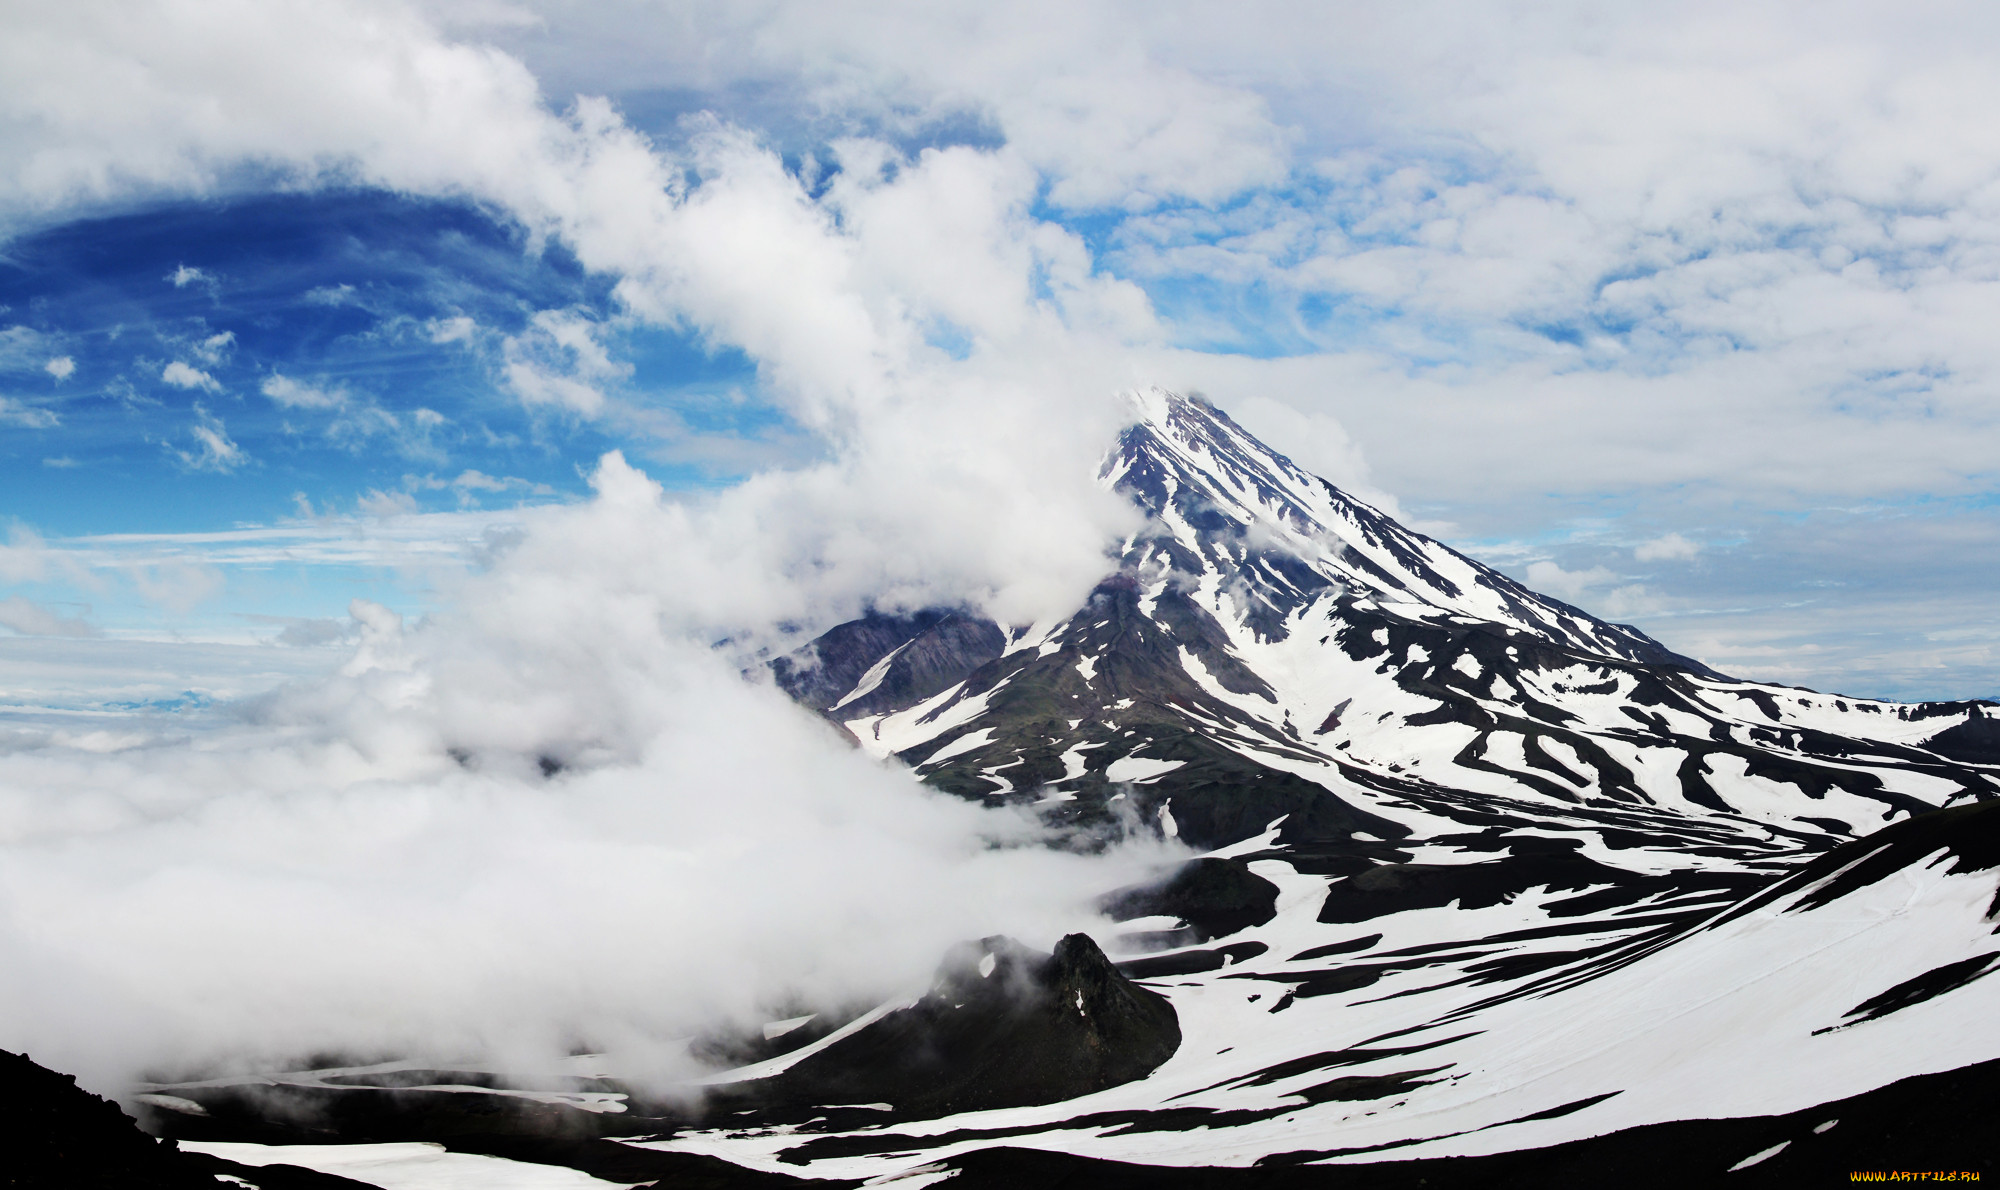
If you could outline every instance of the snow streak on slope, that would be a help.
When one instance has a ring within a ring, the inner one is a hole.
[[[1672,659],[1697,669],[1628,626],[1609,624],[1547,598],[1399,524],[1272,451],[1204,402],[1154,390],[1134,396],[1142,421],[1127,431],[1102,470],[1103,480],[1131,494],[1169,532],[1148,536],[1146,548],[1127,558],[1141,568],[1161,562],[1180,572],[1227,575],[1237,581],[1243,619],[1267,634],[1281,634],[1287,613],[1332,587],[1345,589],[1368,603],[1472,621],[1511,625],[1590,652],[1644,661]]]

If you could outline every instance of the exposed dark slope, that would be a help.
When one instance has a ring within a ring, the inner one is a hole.
[[[0,1167],[7,1171],[0,1185],[15,1187],[100,1187],[149,1186],[214,1190],[217,1182],[173,1149],[142,1133],[117,1105],[77,1088],[73,1076],[57,1074],[32,1062],[27,1056],[0,1051]]]
[[[718,1089],[710,1108],[724,1112],[737,1105],[778,1113],[829,1104],[885,1104],[898,1113],[928,1116],[1066,1100],[1143,1077],[1172,1055],[1181,1040],[1176,1013],[1164,998],[1123,978],[1088,936],[1070,935],[1049,954],[1038,954],[1005,937],[995,937],[957,949],[941,966],[929,992],[914,1003],[804,1059],[773,1078]]]
[[[218,1190],[230,1184],[217,1180],[216,1173],[255,1181],[266,1190],[368,1190],[362,1183],[287,1166],[256,1169],[202,1155],[181,1153],[172,1141],[161,1141],[140,1131],[116,1104],[78,1088],[73,1077],[46,1069],[25,1056],[0,1050],[0,1186],[13,1190]]]

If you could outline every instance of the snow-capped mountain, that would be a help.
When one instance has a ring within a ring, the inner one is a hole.
[[[1979,802],[2000,789],[2000,725],[1977,703],[1895,704],[1733,680],[1639,633],[1537,594],[1307,474],[1203,401],[1153,391],[1104,464],[1101,477],[1150,515],[1086,605],[1065,621],[1009,628],[943,612],[846,624],[777,666],[780,681],[874,752],[901,758],[934,786],[969,797],[1030,802],[1054,819],[1110,831],[1148,824],[1244,869],[1275,892],[1265,920],[1241,930],[1200,929],[1190,912],[1134,922],[1125,944],[1175,946],[1124,963],[1178,1008],[1187,1041],[1149,1078],[1081,1101],[902,1129],[877,1141],[745,1140],[733,1152],[826,1156],[825,1174],[881,1172],[885,1153],[962,1151],[968,1135],[1125,1161],[1215,1166],[1286,1160],[1382,1161],[1527,1149],[1669,1120],[1776,1115],[2000,1056],[2000,1032],[1962,1027],[2000,1007],[2000,986],[1973,983],[2000,959],[1992,940],[2000,819]]]
[[[862,618],[772,665],[779,684],[875,755],[897,757],[938,790],[1032,807],[1078,846],[1140,830],[1176,838],[1201,858],[1103,902],[1119,931],[1039,958],[994,938],[949,961],[925,996],[847,1019],[775,1022],[708,1085],[705,1116],[601,1079],[511,1094],[507,1128],[625,1138],[619,1156],[545,1144],[535,1159],[610,1170],[639,1152],[774,1175],[968,1186],[1087,1180],[1094,1185],[1308,1185],[1338,1163],[1361,1185],[1561,1184],[1612,1177],[1631,1184],[1818,1176],[1881,1164],[1966,1169],[2000,1085],[1999,943],[2000,724],[1978,703],[1895,704],[1733,680],[1622,626],[1537,594],[1302,471],[1201,400],[1147,392],[1100,474],[1148,515],[1082,608],[1059,621],[1007,627],[950,609]],[[311,1102],[348,1104],[346,1139],[430,1136],[354,1089],[407,1087],[436,1074],[388,1065],[266,1079]],[[170,1130],[239,1139],[258,1110],[234,1086],[153,1087]],[[1025,1002],[982,990],[1018,971]]]
[[[1102,481],[1129,495],[1151,518],[1083,609],[1062,622],[1009,629],[948,613],[872,618],[839,627],[777,668],[789,691],[843,725],[865,749],[907,760],[933,785],[967,796],[1064,801],[1063,814],[1078,823],[1112,819],[1124,800],[1198,847],[1225,846],[1257,833],[1283,813],[1286,843],[1344,844],[1356,829],[1382,840],[1509,823],[1643,837],[1648,848],[1788,853],[1873,831],[1892,818],[1994,793],[2000,728],[1971,703],[1900,705],[1731,680],[1643,635],[1537,594],[1306,474],[1202,401],[1154,391],[1137,399],[1141,415],[1103,465]],[[1383,817],[1385,799],[1407,807]]]

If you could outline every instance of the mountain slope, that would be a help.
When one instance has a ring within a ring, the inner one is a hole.
[[[1181,1013],[1185,1044],[1147,1079],[1069,1103],[852,1133],[688,1135],[669,1142],[772,1168],[806,1164],[815,1175],[866,1177],[986,1145],[1024,1145],[1113,1160],[1217,1166],[1276,1160],[1362,1161],[1503,1152],[1678,1119],[1779,1114],[2000,1055],[2000,1037],[1968,1025],[2000,1008],[1994,867],[1997,724],[1982,703],[1895,704],[1733,680],[1624,627],[1538,595],[1306,474],[1202,401],[1147,393],[1101,474],[1150,516],[1084,607],[1058,623],[980,628],[962,612],[846,624],[777,668],[780,681],[875,754],[901,758],[929,784],[969,798],[1026,803],[1085,837],[1157,829],[1276,888],[1269,916],[1236,931],[1196,929],[1192,910],[1150,915],[1107,945]]]
[[[1285,842],[1349,840],[1357,829],[1383,840],[1514,816],[1594,834],[1631,829],[1670,849],[1824,847],[1903,815],[1995,792],[1995,723],[1971,703],[1901,705],[1735,681],[1670,651],[1639,632],[1542,597],[1309,476],[1204,403],[1155,391],[1105,463],[1102,477],[1151,516],[1083,609],[1063,622],[1009,629],[943,611],[845,624],[778,666],[780,682],[879,754],[901,756],[931,784],[969,797],[1062,801],[1058,819],[1109,826],[1134,807],[1198,846],[1224,846],[1287,814]],[[1388,801],[1419,812],[1380,816]]]
[[[899,758],[936,789],[1034,808],[1078,848],[1157,831],[1200,857],[1101,902],[1116,928],[1064,943],[1059,993],[1014,1005],[989,995],[1014,944],[992,938],[953,960],[930,991],[852,1018],[775,1021],[729,1059],[742,1065],[673,1096],[596,1077],[535,1089],[400,1063],[151,1088],[163,1126],[187,1135],[278,1136],[311,1116],[341,1136],[504,1138],[620,1137],[650,1157],[856,1183],[1060,1170],[1132,1179],[1130,1165],[1240,1169],[1216,1184],[1296,1184],[1299,1164],[1379,1164],[1366,1185],[1529,1176],[1494,1154],[1547,1152],[1594,1177],[1671,1148],[1680,1174],[1797,1170],[1838,1159],[1895,1169],[1907,1154],[1878,1149],[1953,1087],[1990,1097],[2000,1037],[2000,806],[2000,726],[1984,703],[1898,704],[1740,681],[1513,582],[1308,475],[1201,401],[1145,393],[1100,476],[1148,514],[1083,607],[1055,622],[1006,627],[954,609],[867,615],[771,666],[778,684],[875,755]]]

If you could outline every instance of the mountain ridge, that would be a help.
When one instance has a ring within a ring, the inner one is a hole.
[[[1981,703],[1898,704],[1740,681],[1676,653],[1634,628],[1598,620],[1407,529],[1258,443],[1209,403],[1156,391],[1134,401],[1140,418],[1107,457],[1099,478],[1150,516],[1079,613],[1055,624],[1007,628],[939,609],[904,618],[876,615],[834,629],[774,667],[781,685],[878,755],[898,755],[934,787],[981,799],[1082,801],[1053,815],[1071,826],[1103,825],[1109,784],[1153,785],[1157,798],[1127,790],[1154,817],[1200,769],[1173,778],[1169,770],[1205,761],[1251,783],[1315,782],[1344,805],[1353,786],[1425,799],[1441,771],[1452,789],[1547,801],[1663,806],[1701,816],[1749,814],[1796,838],[1850,837],[1902,815],[1997,791]],[[1249,808],[1220,822],[1197,822],[1191,842],[1227,846],[1264,827]],[[1396,725],[1392,748],[1364,754],[1365,720]],[[1303,815],[1326,798],[1293,794],[1253,802]],[[806,689],[809,676],[860,673],[847,690]],[[1361,680],[1313,681],[1337,661]],[[1188,791],[1173,814],[1177,828],[1193,821]],[[1676,753],[1670,774],[1657,762],[1662,749]],[[1427,749],[1408,746],[1421,734],[1441,741]]]

